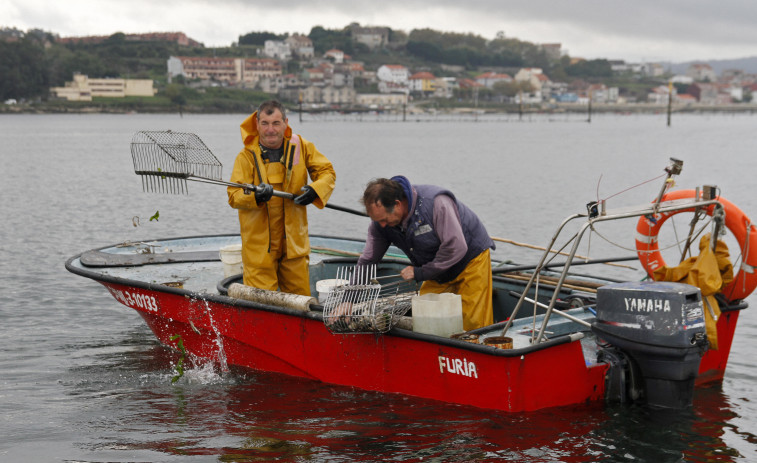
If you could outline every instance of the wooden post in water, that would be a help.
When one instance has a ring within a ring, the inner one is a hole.
[[[407,104],[405,101],[402,106],[403,110],[403,122],[407,121],[406,120],[406,108]]]
[[[669,89],[669,98],[667,112],[667,126],[670,127],[671,125],[672,104],[673,98],[673,87],[672,78],[669,82],[668,91]]]
[[[299,93],[299,100],[298,98],[299,104],[299,122],[302,123],[302,108],[303,96],[301,90]]]
[[[477,123],[478,115],[478,101],[479,89],[478,85],[473,87],[474,101],[474,112],[475,116],[474,119]]]
[[[522,88],[519,92],[519,120],[522,120],[523,114],[523,95]]]
[[[587,123],[591,123],[592,109],[592,92],[593,91],[589,90],[588,99],[588,114]]]

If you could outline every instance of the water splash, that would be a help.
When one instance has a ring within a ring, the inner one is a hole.
[[[209,318],[209,323],[211,328],[215,334],[215,343],[217,347],[217,356],[215,360],[217,363],[222,373],[226,373],[230,371],[228,366],[226,354],[224,348],[222,336],[216,326],[208,300],[203,300],[204,306]]]

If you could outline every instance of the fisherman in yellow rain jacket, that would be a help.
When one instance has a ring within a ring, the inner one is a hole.
[[[321,209],[325,206],[335,186],[335,172],[331,163],[312,143],[293,133],[289,126],[284,107],[278,101],[270,100],[261,104],[256,112],[245,119],[240,126],[244,149],[237,155],[230,182],[257,185],[254,193],[249,189],[231,187],[227,189],[230,207],[238,209],[242,242],[242,255],[245,285],[273,291],[279,289],[283,292],[310,296],[309,269],[310,245],[308,231],[306,206],[312,203]],[[291,193],[295,196],[293,200],[272,195],[275,190]]]

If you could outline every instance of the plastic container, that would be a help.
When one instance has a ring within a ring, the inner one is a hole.
[[[341,285],[347,284],[349,280],[341,279],[327,279],[325,280],[321,280],[316,282],[316,290],[318,293],[318,301],[322,304],[324,304],[329,294],[330,294],[334,287]]]
[[[224,277],[228,277],[242,273],[243,273],[242,254],[241,252],[242,248],[242,244],[235,244],[222,247],[220,250],[219,255],[224,267]]]
[[[442,293],[440,294],[431,293],[412,297],[412,306],[413,332],[437,335],[444,337],[449,337],[454,334],[463,331],[462,306],[461,296],[453,293]]]

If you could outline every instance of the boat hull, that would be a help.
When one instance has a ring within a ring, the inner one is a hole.
[[[159,240],[138,246],[112,246],[74,256],[65,264],[69,271],[102,283],[116,300],[138,312],[162,344],[178,349],[178,335],[192,360],[278,373],[367,390],[410,395],[451,403],[512,412],[527,411],[605,399],[609,374],[614,366],[597,359],[598,348],[588,328],[559,317],[549,321],[549,341],[531,344],[534,327],[542,324],[526,314],[507,333],[516,340],[514,349],[503,349],[437,336],[422,334],[397,327],[384,334],[334,334],[325,327],[319,305],[303,311],[227,297],[225,285],[239,276],[224,278],[218,249],[240,241],[236,234]],[[695,382],[697,386],[723,380],[740,310],[748,306],[743,303],[723,308],[717,325],[719,349],[704,352]],[[310,240],[329,257],[311,256],[311,278],[313,287],[318,280],[332,278],[338,266],[353,265],[363,242],[333,237],[314,237]],[[525,284],[522,279],[499,276],[494,277],[495,325],[475,331],[483,338],[500,334]],[[590,318],[590,293],[583,289],[560,292],[566,306],[579,299],[586,302],[573,313]],[[394,273],[406,263],[386,261],[384,271]],[[545,300],[553,290],[541,287],[538,299]],[[607,283],[596,278],[595,284]]]
[[[180,335],[185,349],[197,357],[223,360],[229,365],[284,374],[374,391],[403,394],[459,404],[515,412],[600,400],[604,397],[604,364],[587,365],[579,340],[570,338],[545,343],[538,348],[503,350],[481,345],[467,345],[455,341],[439,342],[439,338],[396,329],[388,334],[332,334],[315,314],[249,305],[244,307],[224,303],[222,295],[201,299],[177,293],[138,288],[101,281],[120,302],[138,311],[161,343],[176,347],[174,336]]]

